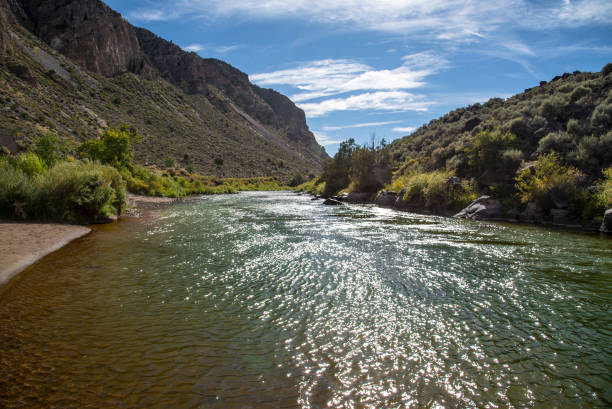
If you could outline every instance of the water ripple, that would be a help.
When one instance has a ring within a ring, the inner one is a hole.
[[[156,210],[156,216],[123,221],[86,237],[44,259],[0,292],[0,407],[203,407],[236,408],[251,407],[442,408],[609,407],[612,403],[612,321],[609,311],[612,299],[612,252],[609,239],[526,227],[497,225],[402,213],[368,206],[326,207],[294,194],[255,193],[204,198]]]

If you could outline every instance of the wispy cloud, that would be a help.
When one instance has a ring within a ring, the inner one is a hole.
[[[149,9],[138,9],[133,11],[128,14],[128,18],[138,21],[149,21],[149,22],[174,20],[176,18],[180,16],[181,12],[169,12],[161,8],[153,8]]]
[[[193,44],[186,46],[181,48],[184,50],[188,52],[197,52],[202,51],[206,48],[203,45],[199,44]]]
[[[395,132],[402,133],[411,133],[416,130],[416,127],[398,127],[391,129]]]
[[[193,16],[225,18],[240,17],[264,19],[297,19],[330,24],[354,30],[366,30],[426,36],[431,39],[446,41],[469,41],[486,37],[495,32],[505,32],[514,27],[536,30],[597,23],[610,24],[612,13],[612,3],[608,0],[556,0],[538,3],[527,0],[506,0],[502,2],[493,2],[489,0],[374,0],[368,1],[338,0],[181,0],[170,3],[160,0],[151,0],[151,8],[133,13],[129,16],[138,20],[165,20],[189,15]]]
[[[334,131],[346,129],[352,129],[370,127],[381,126],[400,123],[404,121],[385,121],[383,122],[376,122],[362,123],[346,125],[338,126],[324,126],[323,129],[325,131]]]
[[[235,45],[222,46],[218,46],[214,48],[214,51],[218,53],[222,53],[222,54],[234,51],[245,47],[242,45],[235,44]]]
[[[342,140],[333,139],[333,138],[329,136],[322,132],[317,131],[313,131],[313,133],[319,145],[324,146],[326,146],[340,143]]]
[[[250,79],[259,85],[265,86],[276,85],[287,85],[303,92],[292,95],[291,99],[298,104],[311,117],[321,116],[333,111],[368,110],[366,109],[399,111],[414,110],[425,110],[427,105],[422,97],[404,91],[427,85],[425,79],[448,66],[447,60],[431,53],[424,52],[405,56],[402,60],[402,65],[393,69],[377,70],[365,64],[350,60],[322,60],[305,63],[295,68],[251,75]],[[354,93],[362,92],[361,94],[338,98],[339,94]],[[315,99],[323,99],[314,103]]]
[[[298,106],[304,110],[309,118],[318,117],[334,111],[359,111],[364,110],[387,111],[403,112],[410,111],[426,111],[433,102],[427,100],[421,95],[417,95],[403,91],[381,91],[377,92],[364,93],[343,98],[328,99],[320,102],[298,104]]]

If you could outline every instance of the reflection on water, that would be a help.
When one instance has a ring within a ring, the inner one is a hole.
[[[603,408],[612,406],[612,243],[609,238],[525,227],[485,224],[396,212],[367,206],[325,207],[304,197],[286,193],[256,193],[206,198],[159,209],[151,216],[106,226],[51,255],[0,290],[0,407],[25,407],[320,408],[324,407],[495,408]]]

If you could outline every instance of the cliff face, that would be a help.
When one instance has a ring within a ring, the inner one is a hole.
[[[287,97],[271,89],[265,89],[257,86],[253,86],[254,90],[263,100],[267,102],[274,112],[277,121],[276,126],[285,129],[289,138],[293,140],[298,140],[310,146],[318,146],[315,137],[308,129],[306,123],[306,119],[304,111],[296,107],[294,103]]]
[[[151,67],[147,64],[132,26],[117,13],[100,1],[53,0],[21,0],[16,2],[21,6],[23,24],[52,47],[88,70],[108,76],[127,71],[135,72],[150,78],[154,75]]]
[[[146,30],[134,27],[99,0],[0,0],[0,51],[13,49],[12,65],[0,70],[0,96],[10,108],[0,113],[0,143],[12,150],[25,148],[31,139],[48,130],[54,131],[65,137],[78,140],[94,137],[107,127],[124,123],[134,126],[146,136],[143,144],[136,147],[136,157],[140,162],[160,165],[173,159],[202,173],[223,176],[268,176],[319,173],[327,156],[308,128],[304,113],[287,98],[274,91],[262,89],[250,83],[248,75],[220,60],[201,58]]]

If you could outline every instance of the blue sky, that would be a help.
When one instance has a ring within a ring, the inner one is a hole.
[[[108,0],[108,4],[134,25],[146,28],[184,48],[202,56],[222,59],[248,74],[255,84],[282,92],[305,110],[309,126],[330,154],[336,152],[339,141],[353,137],[360,143],[370,142],[371,138],[393,140],[455,108],[487,100],[492,97],[508,97],[565,72],[599,70],[612,59],[612,0],[544,0],[535,2],[523,0],[254,0]]]

